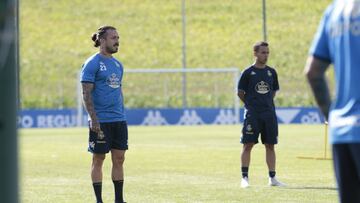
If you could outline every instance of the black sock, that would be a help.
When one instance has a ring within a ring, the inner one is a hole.
[[[276,173],[275,171],[269,171],[269,177],[271,178],[275,177]]]
[[[102,189],[102,182],[96,182],[98,183],[93,183],[94,193],[95,191],[96,200],[98,203],[102,203],[102,195],[101,197]]]
[[[242,177],[245,178],[246,177],[247,178],[248,177],[248,173],[249,167],[241,167]]]
[[[118,203],[122,203],[124,202],[123,197],[123,186],[124,180],[113,180],[115,193],[115,202]]]

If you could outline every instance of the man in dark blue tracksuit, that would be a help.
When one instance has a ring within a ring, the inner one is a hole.
[[[261,133],[261,140],[266,149],[266,160],[269,171],[269,186],[284,186],[284,184],[277,180],[275,176],[276,157],[275,154],[274,146],[278,141],[278,125],[273,98],[274,98],[277,90],[279,90],[279,85],[276,70],[266,65],[269,54],[269,50],[268,43],[264,42],[257,42],[254,46],[255,63],[242,72],[238,85],[238,95],[244,104],[245,110],[245,119],[243,125],[241,141],[243,144],[243,150],[241,156],[241,164],[242,176],[241,187],[245,188],[249,186],[248,172],[250,161],[251,150],[256,143],[258,143],[258,138]]]

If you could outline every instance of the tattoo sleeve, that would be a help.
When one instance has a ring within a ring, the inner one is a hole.
[[[330,93],[326,78],[325,77],[325,72],[327,69],[329,65],[329,63],[313,57],[310,57],[305,68],[305,72],[312,91],[315,97],[317,103],[319,107],[326,119],[327,121],[328,119],[330,106],[331,104],[331,100]]]
[[[95,114],[94,104],[93,104],[91,92],[92,92],[94,88],[94,84],[92,83],[82,83],[82,91],[83,101],[85,108],[89,115],[92,121],[97,121],[96,112]]]

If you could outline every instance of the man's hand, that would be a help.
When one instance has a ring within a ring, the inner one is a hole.
[[[91,120],[90,123],[90,129],[95,132],[98,133],[101,131],[99,122],[96,120]]]
[[[90,123],[90,127],[91,131],[93,131],[97,133],[98,140],[99,139],[104,139],[105,136],[102,130],[101,130],[99,122],[95,120],[91,120]]]

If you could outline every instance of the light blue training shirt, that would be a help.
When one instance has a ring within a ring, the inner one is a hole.
[[[98,53],[87,59],[82,68],[80,79],[80,82],[84,83],[89,82],[94,84],[94,88],[92,92],[92,97],[96,114],[99,122],[103,123],[108,122],[125,121],[126,119],[124,109],[122,90],[123,67],[121,63],[113,57],[106,57],[101,55]]]
[[[319,59],[330,62],[334,65],[336,84],[336,96],[332,104],[329,116],[330,141],[332,144],[349,143],[360,143],[360,0],[335,0],[327,9],[319,26],[309,53]]]

